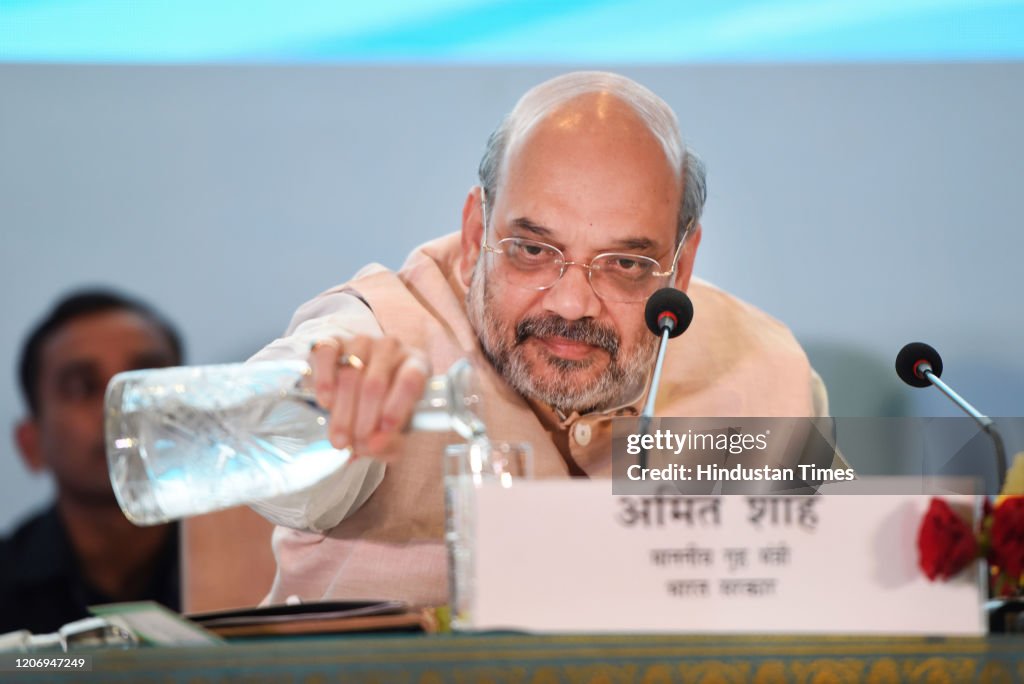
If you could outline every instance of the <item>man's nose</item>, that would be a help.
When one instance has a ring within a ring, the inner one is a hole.
[[[554,313],[567,320],[577,320],[589,317],[594,318],[600,314],[602,303],[590,284],[588,268],[576,264],[568,264],[563,275],[546,293],[544,300],[545,309]]]

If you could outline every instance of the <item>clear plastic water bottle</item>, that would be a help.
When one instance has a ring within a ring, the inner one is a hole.
[[[340,468],[351,458],[350,450],[335,450],[328,441],[326,412],[317,404],[311,384],[311,369],[304,361],[281,361],[128,371],[115,376],[108,386],[105,401],[105,428],[109,471],[115,495],[127,518],[138,525],[155,524],[302,491]],[[429,378],[424,396],[417,405],[410,426],[412,430],[454,431],[467,440],[484,439],[485,430],[476,410],[479,399],[470,362],[461,359],[447,373]]]

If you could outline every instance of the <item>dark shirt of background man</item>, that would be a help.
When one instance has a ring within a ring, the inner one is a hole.
[[[34,472],[47,472],[55,479],[56,499],[49,506],[20,525],[11,536],[0,541],[0,633],[25,628],[37,633],[55,631],[68,622],[89,616],[87,606],[118,601],[155,600],[177,611],[180,607],[178,526],[137,527],[127,520],[117,504],[109,480],[104,444],[103,401],[106,386],[113,375],[126,370],[180,365],[184,356],[177,331],[149,306],[111,291],[82,291],[62,299],[31,333],[23,346],[18,375],[29,415],[16,426],[15,440],[26,466]]]

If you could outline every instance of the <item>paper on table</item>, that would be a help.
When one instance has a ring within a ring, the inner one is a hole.
[[[130,630],[141,640],[148,643],[160,645],[213,645],[224,643],[223,639],[195,624],[157,603],[149,601],[90,606],[89,610],[95,615],[120,624]]]

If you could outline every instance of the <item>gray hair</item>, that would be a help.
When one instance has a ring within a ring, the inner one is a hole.
[[[582,95],[602,92],[611,94],[633,109],[660,143],[668,161],[683,184],[683,196],[678,218],[677,243],[684,238],[688,227],[696,224],[700,219],[706,198],[706,173],[704,163],[693,150],[683,144],[676,116],[667,103],[647,88],[623,76],[614,73],[589,71],[568,73],[545,82],[526,92],[489,137],[478,170],[479,180],[488,201],[494,205],[502,165],[507,148],[514,136],[524,134],[556,107]]]

